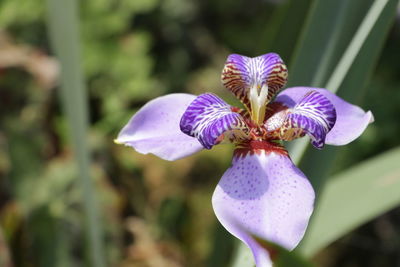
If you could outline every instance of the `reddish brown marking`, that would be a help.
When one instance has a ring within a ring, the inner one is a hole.
[[[265,118],[264,122],[270,118],[270,117],[276,113],[281,111],[284,110],[288,109],[288,107],[282,103],[280,102],[271,102],[273,103],[269,103],[266,109]]]
[[[257,243],[263,248],[268,251],[268,253],[272,261],[275,262],[275,260],[277,260],[280,253],[280,252],[277,245],[275,245],[256,236],[252,235],[252,236]]]
[[[245,109],[242,109],[237,107],[231,106],[231,111],[237,113],[241,115],[244,121],[248,127],[250,129],[258,126],[252,122],[249,112]]]
[[[241,113],[242,111],[242,109],[234,106],[231,106],[231,110],[232,112]]]
[[[257,154],[259,155],[263,153],[267,154],[274,153],[282,155],[288,156],[288,153],[284,147],[278,143],[262,140],[264,141],[254,140],[250,140],[246,142],[238,144],[235,149],[234,152],[234,156],[237,157],[245,157],[245,156],[250,154],[251,155]]]

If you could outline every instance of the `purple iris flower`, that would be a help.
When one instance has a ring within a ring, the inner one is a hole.
[[[229,55],[222,72],[222,84],[229,90],[243,103],[244,109],[231,106],[214,94],[206,93],[199,96],[187,94],[172,94],[157,98],[149,102],[137,112],[119,134],[116,142],[130,146],[142,154],[152,153],[166,160],[176,160],[190,155],[205,148],[210,150],[214,145],[224,142],[234,143],[235,148],[231,167],[224,173],[215,190],[212,200],[213,208],[218,219],[229,232],[244,242],[252,251],[258,267],[271,266],[270,255],[252,238],[253,234],[281,245],[290,250],[294,248],[302,239],[312,213],[315,195],[312,186],[304,174],[293,164],[281,140],[288,141],[308,135],[313,146],[320,149],[326,144],[335,145],[345,145],[357,138],[373,120],[372,114],[343,100],[324,88],[294,87],[278,92],[286,83],[288,72],[281,58],[276,53],[269,53],[258,57],[251,58],[235,54]]]

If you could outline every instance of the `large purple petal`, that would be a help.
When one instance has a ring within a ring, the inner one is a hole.
[[[232,107],[215,95],[210,93],[206,93],[199,96],[188,106],[181,119],[180,125],[181,131],[191,136],[196,137],[203,146],[207,149],[211,149],[216,144],[217,144],[222,134],[228,131],[234,136],[236,130],[239,133],[243,133],[247,131],[247,127],[240,114],[232,111]]]
[[[251,58],[236,54],[233,54],[228,57],[223,70],[221,78],[223,85],[229,90],[249,108],[249,103],[248,94],[251,87],[255,86],[260,89],[265,86],[264,90],[268,90],[268,100],[271,100],[274,95],[285,85],[287,78],[287,69],[281,58],[276,53],[269,53],[253,58]]]
[[[263,264],[267,253],[249,236],[249,232],[281,245],[286,248],[292,250],[299,242],[303,236],[313,209],[314,193],[312,186],[302,172],[296,167],[285,153],[264,151],[260,150],[244,155],[238,154],[236,149],[232,165],[223,175],[214,193],[212,202],[215,213],[222,225],[232,234],[248,245],[253,252],[257,266],[268,266]]]
[[[171,94],[165,96],[159,97],[149,102],[138,111],[130,120],[121,131],[115,141],[122,144],[133,147],[137,152],[145,154],[150,153],[154,154],[163,159],[168,160],[175,160],[195,153],[203,148],[196,138],[191,137],[181,132],[179,123],[182,115],[191,102],[197,97],[195,95],[185,94]]]
[[[315,90],[324,95],[334,106],[336,110],[336,121],[333,127],[326,136],[325,143],[332,145],[344,145],[351,142],[361,135],[368,125],[369,123],[373,122],[373,116],[370,111],[366,112],[359,107],[349,103],[327,90],[322,88],[300,87],[295,87],[286,89],[277,95],[275,102],[280,102],[290,107],[294,107],[308,92]]]

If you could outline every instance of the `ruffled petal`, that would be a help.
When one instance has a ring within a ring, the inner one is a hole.
[[[370,111],[366,112],[359,107],[349,103],[327,90],[322,88],[300,87],[295,87],[286,89],[280,93],[278,95],[274,102],[280,102],[290,107],[294,107],[305,95],[311,91],[316,91],[322,94],[334,105],[336,112],[336,121],[333,127],[326,136],[325,141],[326,144],[335,145],[345,145],[353,141],[363,133],[369,123],[373,122],[373,116]]]
[[[245,134],[247,131],[247,126],[240,114],[233,111],[234,109],[220,98],[215,95],[210,93],[206,93],[199,96],[188,106],[181,119],[180,126],[181,131],[192,137],[196,137],[199,141],[206,149],[210,149],[220,141],[221,141],[221,135],[228,131],[230,136],[241,135]]]
[[[221,79],[224,86],[229,90],[250,110],[248,95],[251,87],[255,86],[260,90],[268,90],[268,103],[272,98],[285,84],[287,80],[287,75],[288,75],[286,66],[280,57],[274,53],[270,53],[257,57],[251,58],[236,54],[233,54],[228,57],[221,75]]]
[[[149,102],[138,111],[123,128],[114,142],[133,147],[137,151],[144,154],[151,153],[165,160],[176,160],[190,155],[202,149],[203,148],[196,138],[191,137],[181,132],[179,122],[185,110],[196,97],[195,95],[185,94],[172,94],[160,97]]]
[[[269,132],[278,131],[278,135],[280,140],[290,141],[304,135],[304,133],[308,134],[311,138],[311,142],[316,148],[320,149],[324,146],[327,133],[331,130],[335,123],[336,119],[336,113],[335,108],[331,102],[322,94],[316,91],[310,91],[292,108],[284,109],[281,111],[276,113],[266,121],[265,126]],[[281,125],[279,125],[278,121],[281,121]]]
[[[216,216],[224,227],[232,234],[244,242],[252,250],[257,266],[270,266],[262,264],[266,261],[266,251],[259,246],[249,234],[249,232],[267,240],[274,242],[290,250],[298,244],[304,235],[310,216],[313,210],[314,196],[313,188],[305,176],[292,162],[285,152],[264,148],[258,143],[258,149],[246,152],[243,148],[236,149],[232,165],[223,175],[213,195],[212,203]]]

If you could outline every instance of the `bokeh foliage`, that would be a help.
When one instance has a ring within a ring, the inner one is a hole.
[[[112,142],[119,130],[132,114],[149,99],[172,92],[187,92],[197,94],[208,91],[217,93],[229,102],[235,101],[220,85],[220,72],[226,56],[233,52],[253,56],[272,51],[280,53],[289,66],[290,84],[323,86],[373,1],[363,1],[363,7],[357,6],[360,1],[327,1],[305,0],[278,1],[146,0],[89,0],[79,2],[81,62],[87,88],[90,122],[88,145],[92,153],[90,171],[100,210],[107,266],[229,266],[235,244],[232,238],[216,221],[211,208],[211,195],[219,178],[230,163],[231,146],[222,146],[176,162],[165,162],[151,155],[144,156]],[[57,74],[59,70],[48,33],[46,1],[3,0],[0,5],[0,265],[4,258],[16,266],[83,266],[89,264],[87,249],[84,216],[81,187],[66,115],[60,103]],[[400,145],[399,134],[400,101],[399,58],[400,25],[397,18],[387,38],[380,36],[375,45],[366,48],[368,55],[379,58],[380,46],[384,46],[378,62],[358,61],[359,67],[352,71],[362,81],[344,81],[345,86],[338,92],[347,99],[358,102],[363,108],[374,112],[375,121],[360,139],[345,147],[339,148],[340,155],[323,163],[325,177]],[[399,260],[396,252],[400,246],[400,214],[397,208],[347,235],[323,251],[314,261],[323,266],[392,266]],[[302,42],[307,45],[306,27],[321,29],[315,36],[310,36],[318,49],[308,46],[314,58],[297,58]],[[320,70],[319,62],[328,56],[333,61],[316,80],[311,78]],[[311,175],[314,170],[312,163],[302,163],[302,170]],[[358,73],[364,70],[371,75],[369,80]],[[316,23],[309,18],[312,12],[319,16]],[[307,151],[309,159],[321,155],[316,153]],[[325,54],[331,43],[335,45],[329,54]],[[390,1],[393,9],[397,1]],[[400,178],[396,171],[393,179]]]

